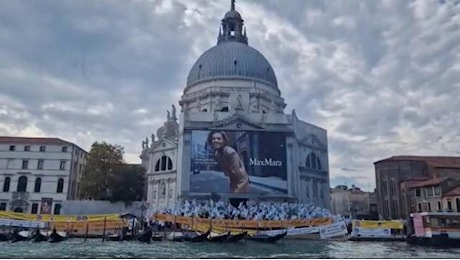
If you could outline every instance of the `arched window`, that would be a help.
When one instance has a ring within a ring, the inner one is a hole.
[[[160,170],[160,160],[157,160],[155,167],[155,172],[159,172]]]
[[[20,178],[19,176],[17,187],[17,192],[26,192],[27,188],[27,177],[25,176],[21,176]]]
[[[167,158],[166,156],[162,156],[161,159],[161,171],[165,171],[166,170],[166,166]]]
[[[317,164],[316,161],[317,163],[316,159],[317,159],[315,154],[313,152],[311,155],[311,164],[313,169],[316,169]]]
[[[39,191],[40,193],[41,187],[41,178],[37,177],[39,178],[36,178],[35,183],[34,192],[38,193]]]
[[[11,179],[10,177],[5,177],[3,189],[3,192],[9,192]]]
[[[321,170],[322,168],[321,162],[319,158],[316,154],[312,152],[307,156],[305,164],[306,168],[318,170]]]
[[[157,160],[155,167],[155,172],[170,170],[174,169],[173,168],[173,164],[171,158],[167,156],[162,156],[161,158]]]
[[[173,166],[172,167],[172,162],[171,158],[168,157],[167,160],[167,168],[168,170],[172,170]]]
[[[64,192],[63,191],[64,184],[64,180],[63,178],[59,178],[57,185],[57,191],[55,192],[60,193]]]

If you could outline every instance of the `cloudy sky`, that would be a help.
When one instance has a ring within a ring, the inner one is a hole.
[[[264,54],[275,69],[282,95],[288,105],[285,112],[295,109],[299,118],[328,129],[331,184],[356,184],[367,190],[375,188],[373,162],[396,154],[460,156],[460,43],[460,0],[385,0],[377,1],[331,0],[238,0],[236,5],[245,20],[250,44]],[[125,160],[138,163],[142,140],[156,131],[166,118],[166,111],[180,99],[189,69],[201,53],[215,44],[220,20],[229,8],[231,0],[118,0],[75,1],[71,0],[24,0],[12,1],[2,0],[0,4],[0,135],[59,137],[73,142],[88,150],[94,141],[105,141],[125,146]]]

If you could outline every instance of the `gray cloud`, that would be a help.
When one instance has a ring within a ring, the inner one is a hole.
[[[250,45],[264,54],[275,69],[282,94],[288,104],[287,111],[295,108],[299,117],[328,130],[332,183],[348,182],[363,186],[374,185],[374,161],[396,154],[455,155],[460,151],[458,131],[460,106],[455,97],[460,96],[460,58],[459,1],[416,0],[412,1],[387,0],[383,1],[314,1],[290,0],[288,5],[281,1],[240,0],[236,5],[246,22]],[[142,1],[2,1],[0,7],[0,135],[38,135],[63,137],[89,150],[91,142],[103,140],[124,145],[128,161],[136,161],[140,150],[140,142],[163,123],[167,109],[180,98],[189,69],[200,54],[215,44],[220,20],[229,7],[229,1],[146,0]]]

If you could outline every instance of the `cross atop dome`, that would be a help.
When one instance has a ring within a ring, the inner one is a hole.
[[[240,13],[235,10],[235,0],[231,0],[231,9],[225,14],[221,24],[223,26],[219,30],[218,40],[218,44],[222,42],[234,41],[246,44],[248,44],[248,40],[246,34],[246,30],[244,27],[244,21],[241,17]]]

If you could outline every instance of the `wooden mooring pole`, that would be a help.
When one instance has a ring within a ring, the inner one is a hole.
[[[86,241],[88,237],[89,225],[88,221],[86,219],[86,225],[85,236],[84,241]]]
[[[106,237],[106,217],[104,217],[104,220],[103,233],[102,241],[104,242]]]

